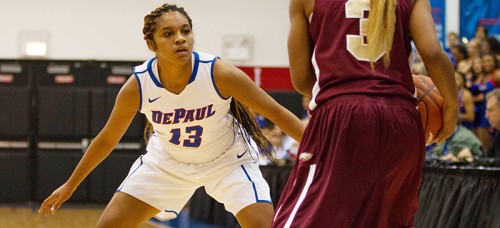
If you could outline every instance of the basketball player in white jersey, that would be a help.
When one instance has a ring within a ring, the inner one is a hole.
[[[237,68],[209,54],[193,51],[192,21],[182,7],[166,4],[153,11],[144,18],[144,37],[150,50],[156,53],[155,57],[134,68],[134,74],[124,85],[117,96],[115,106],[107,123],[92,143],[69,179],[42,203],[39,212],[47,215],[55,213],[62,203],[66,201],[90,172],[109,155],[128,127],[138,110],[149,119],[147,153],[136,161],[101,216],[97,227],[136,227],[154,216],[160,219],[174,219],[188,201],[197,188],[204,186],[208,194],[225,205],[226,209],[234,214],[242,227],[270,227],[274,210],[271,201],[269,187],[258,168],[256,148],[248,146],[250,140],[269,153],[270,144],[264,137],[246,106],[272,121],[295,140],[300,141],[305,127],[297,117],[280,105],[251,81],[249,77]]]

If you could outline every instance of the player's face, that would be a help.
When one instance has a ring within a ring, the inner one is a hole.
[[[500,106],[496,97],[491,97],[487,100],[486,113],[486,117],[490,123],[495,129],[499,130],[500,128]]]
[[[175,61],[190,60],[193,47],[194,39],[191,26],[190,26],[187,18],[181,13],[174,11],[164,14],[156,20],[157,27],[153,35],[154,43],[148,42],[149,47],[154,51],[155,51],[158,58],[163,58]]]

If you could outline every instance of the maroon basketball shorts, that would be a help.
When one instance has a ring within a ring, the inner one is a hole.
[[[421,171],[425,154],[423,131],[419,114],[414,104],[405,98],[395,97],[372,97],[361,95],[343,95],[335,98],[321,105],[314,111],[301,142],[297,161],[277,206],[273,227],[312,227],[316,228],[329,227],[341,228],[346,227],[367,227],[372,228],[395,227],[412,227],[414,216],[417,210],[418,199],[417,195],[421,176]]]

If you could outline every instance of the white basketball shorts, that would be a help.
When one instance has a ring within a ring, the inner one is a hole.
[[[168,157],[167,153],[160,151],[159,143],[154,143],[148,146],[146,154],[138,158],[132,166],[128,175],[116,191],[126,193],[162,211],[154,217],[162,220],[175,219],[198,187],[204,186],[207,193],[217,201],[224,204],[226,210],[235,215],[246,206],[259,202],[271,203],[270,190],[268,184],[263,177],[259,169],[257,158],[257,154],[254,149],[246,147],[241,137],[237,137],[233,145],[216,159],[207,163],[199,164],[189,164],[180,162]]]

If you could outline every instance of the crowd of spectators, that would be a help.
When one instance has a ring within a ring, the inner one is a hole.
[[[486,151],[490,149],[497,130],[493,128],[486,117],[486,95],[496,88],[500,88],[500,44],[497,38],[488,35],[486,28],[480,24],[476,29],[475,35],[472,39],[468,40],[464,38],[460,39],[457,33],[451,32],[447,34],[447,43],[445,49],[454,65],[456,72],[455,76],[459,94],[460,112],[459,124],[457,122],[457,131],[462,132],[460,137],[451,137],[441,145],[432,145],[428,147],[427,151],[430,156],[444,160],[456,162],[471,162],[475,159],[487,157]],[[416,53],[412,67],[412,74],[426,75],[425,67]],[[467,156],[463,156],[464,151],[468,151]],[[451,144],[453,144],[453,149],[449,150]],[[456,143],[457,139],[464,142]],[[462,156],[457,156],[463,151]]]

